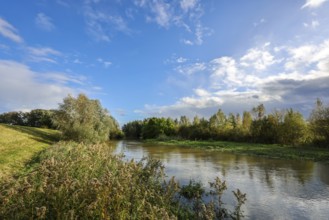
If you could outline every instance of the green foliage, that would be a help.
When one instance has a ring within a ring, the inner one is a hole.
[[[53,128],[54,126],[52,122],[52,117],[55,111],[53,110],[46,110],[40,109],[36,109],[31,111],[27,114],[27,125],[33,127],[40,127]]]
[[[242,216],[242,211],[230,210],[223,208],[220,198],[225,188],[221,187],[223,182],[218,179],[211,185],[212,191],[207,193],[200,185],[193,189],[204,195],[208,194],[212,197],[210,202],[205,202],[199,197],[188,204],[184,203],[177,195],[181,194],[179,185],[173,178],[168,181],[164,181],[163,167],[159,161],[148,159],[144,159],[139,162],[132,161],[124,162],[121,157],[113,155],[110,147],[106,145],[86,145],[73,142],[66,143],[62,142],[48,149],[39,156],[40,164],[36,165],[32,171],[20,177],[5,180],[0,186],[0,219],[124,219],[221,219],[222,216],[233,219],[237,216]],[[239,205],[242,201],[237,200]]]
[[[190,180],[188,185],[182,186],[181,189],[179,193],[185,198],[191,200],[189,199],[197,198],[201,198],[205,191],[203,187],[201,182],[197,182],[193,180]]]
[[[234,114],[230,113],[228,116],[220,109],[213,115],[209,119],[209,120],[195,116],[192,123],[189,118],[185,116],[181,116],[179,120],[173,120],[169,118],[149,118],[142,121],[131,122],[123,126],[123,131],[127,138],[141,139],[155,139],[161,137],[167,139],[176,139],[178,138],[190,140],[214,140],[274,144],[291,145],[295,146],[306,145],[312,142],[324,146],[329,146],[329,107],[324,107],[319,99],[316,106],[311,115],[309,124],[305,121],[301,113],[292,109],[279,111],[277,110],[270,114],[266,114],[265,106],[261,104],[253,108],[250,112],[244,111],[242,117],[238,114]],[[309,131],[312,131],[311,135]]]
[[[281,127],[282,127],[281,134],[281,143],[285,144],[289,144],[296,145],[304,143],[306,138],[307,132],[307,126],[302,115],[298,112],[295,112],[291,109],[286,112],[286,113],[284,117],[284,121]]]
[[[64,99],[62,104],[60,104],[59,109],[55,114],[53,118],[54,124],[62,131],[63,139],[67,140],[71,140],[79,142],[83,142],[92,143],[102,142],[108,140],[112,131],[118,130],[118,125],[114,118],[110,116],[107,110],[102,108],[101,104],[98,100],[94,100],[88,99],[88,97],[80,93],[76,99],[70,95]]]
[[[22,112],[8,112],[0,115],[0,123],[15,125],[26,125],[26,122],[27,120],[24,113]]]
[[[329,106],[325,107],[322,103],[320,99],[318,99],[316,105],[315,109],[312,112],[309,120],[310,122],[310,127],[313,134],[313,141],[318,145],[324,146],[328,148],[329,148]]]
[[[142,137],[145,139],[152,139],[157,138],[162,135],[170,136],[174,136],[176,133],[176,128],[175,124],[173,120],[169,118],[159,118],[153,117],[151,118],[146,119],[143,121],[142,132]]]
[[[54,110],[33,109],[35,110],[33,110],[29,112],[9,112],[1,114],[0,115],[0,123],[15,125],[26,126],[36,127],[49,128],[54,128],[52,121],[52,116],[54,112]]]
[[[137,140],[141,138],[142,134],[142,130],[143,122],[141,121],[133,121],[128,123],[123,126],[122,131],[124,132],[125,138],[130,139],[135,139]]]

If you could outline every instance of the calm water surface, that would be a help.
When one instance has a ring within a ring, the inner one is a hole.
[[[228,186],[228,191],[224,194],[223,199],[228,205],[234,205],[234,200],[231,191],[239,188],[242,192],[247,193],[247,201],[244,207],[244,213],[247,219],[329,219],[329,165],[327,164],[305,161],[280,160],[240,155],[175,146],[164,146],[145,144],[138,142],[124,141],[114,143],[115,147],[115,153],[123,153],[127,159],[134,159],[139,160],[144,157],[149,156],[162,161],[166,168],[166,173],[169,177],[174,176],[182,184],[186,184],[190,179],[194,179],[203,182],[205,186],[217,176],[226,181]]]

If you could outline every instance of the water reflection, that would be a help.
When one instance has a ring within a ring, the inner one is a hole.
[[[223,199],[229,203],[233,202],[231,193],[229,192],[238,188],[247,194],[247,203],[245,207],[245,213],[249,219],[328,219],[329,213],[329,165],[307,161],[296,161],[272,159],[231,154],[215,151],[208,151],[184,147],[168,146],[155,146],[148,144],[142,144],[138,142],[122,142],[115,143],[114,153],[121,153],[125,154],[126,158],[139,160],[144,157],[149,156],[162,161],[165,165],[168,176],[174,176],[183,184],[188,183],[189,179],[193,179],[203,182],[205,186],[217,176],[227,181],[229,188]]]

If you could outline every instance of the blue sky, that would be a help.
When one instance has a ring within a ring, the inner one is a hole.
[[[293,107],[307,116],[313,107],[317,97],[322,98],[325,103],[329,103],[329,0],[277,0],[273,1],[255,0],[238,0],[234,1],[222,0],[177,0],[173,1],[157,0],[45,0],[25,1],[0,1],[0,112],[19,110],[27,111],[36,108],[55,109],[66,95],[84,93],[91,98],[98,99],[120,123],[152,116],[177,117],[184,115],[191,117],[195,115],[208,117],[221,108],[227,113],[249,110],[257,104],[264,103],[268,111]]]

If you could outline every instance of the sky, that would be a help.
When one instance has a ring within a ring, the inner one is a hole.
[[[108,109],[121,125],[129,121],[155,116],[176,118],[182,115],[208,117],[213,114],[220,108],[226,113],[240,113],[262,103],[269,112],[293,107],[308,117],[315,104],[316,99],[320,98],[326,105],[329,101],[329,0],[234,0],[76,0],[37,0],[31,1],[11,0],[0,2],[0,112],[17,111],[27,111],[38,108],[55,109],[69,93],[74,96],[80,93],[86,94],[89,98],[100,100],[103,107]]]

